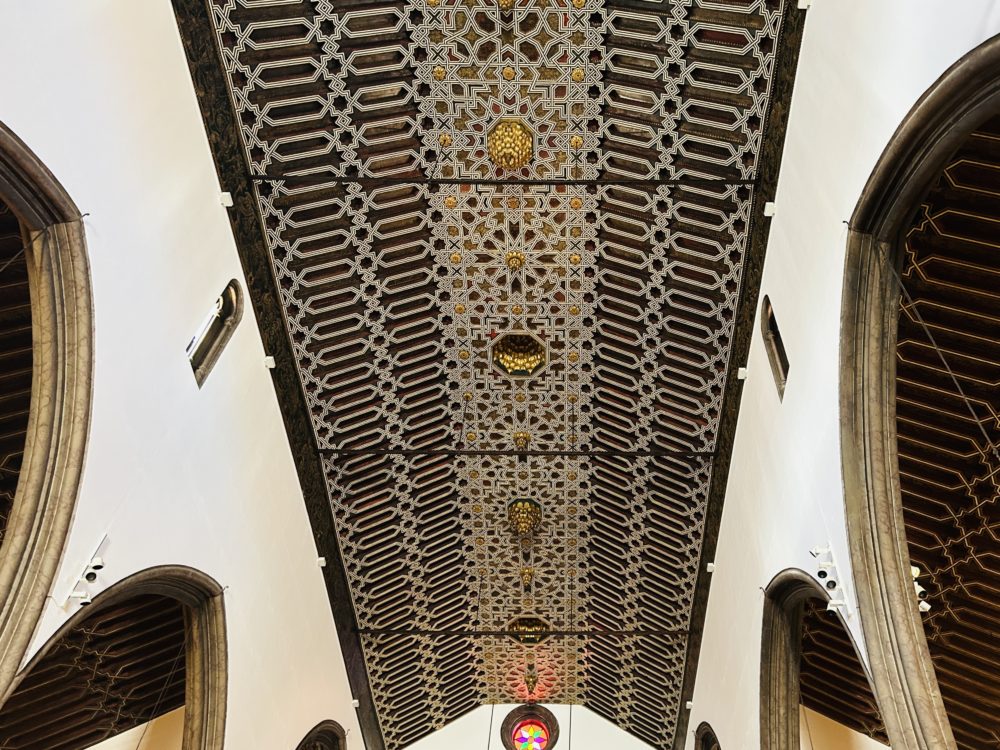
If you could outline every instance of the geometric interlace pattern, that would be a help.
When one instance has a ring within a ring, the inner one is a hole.
[[[399,749],[480,704],[529,700],[586,705],[656,747],[669,746],[676,726],[713,458],[755,194],[753,188],[784,9],[782,0],[683,1],[515,0],[507,10],[493,0],[212,0],[213,21],[251,171],[274,178],[257,182],[260,213],[320,450],[386,747]],[[511,377],[493,365],[494,348],[511,332],[533,335],[543,348],[543,364],[528,377]],[[530,159],[501,169],[490,156],[490,133],[501,119],[517,121],[530,136]],[[506,506],[517,497],[540,504],[542,520],[526,546],[512,536]],[[528,645],[498,632],[525,615],[562,634]]]
[[[983,750],[1000,746],[1000,671],[1000,642],[995,635],[1000,629],[1000,424],[1000,339],[995,335],[1000,321],[998,220],[1000,216],[1000,117],[981,125],[960,147],[920,205],[905,239],[901,273],[902,287],[896,346],[896,424],[902,509],[911,562],[921,570],[917,581],[925,590],[930,610],[921,615],[938,683],[958,747],[964,750]]]

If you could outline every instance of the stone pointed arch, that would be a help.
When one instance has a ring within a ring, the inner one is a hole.
[[[895,354],[900,290],[894,273],[908,220],[951,155],[976,126],[1000,108],[1000,37],[994,37],[959,60],[925,93],[904,119],[875,167],[851,219],[844,282],[841,342],[842,463],[853,572],[872,677],[892,746],[924,750],[950,750],[956,748],[917,609],[902,510],[898,468],[895,393]]]
[[[298,745],[296,750],[346,750],[346,732],[336,721],[326,720],[314,726]]]
[[[800,723],[799,708],[804,696],[800,689],[800,672],[803,662],[803,625],[808,607],[817,603],[825,609],[831,595],[816,579],[800,569],[787,569],[776,575],[765,591],[762,630],[760,684],[760,750],[798,750],[800,746]],[[836,651],[827,653],[841,664],[850,660],[857,665],[858,678],[865,686],[866,693],[870,688],[871,677],[864,669],[859,650],[839,610],[824,612],[834,618],[829,626],[842,634]],[[834,684],[844,687],[843,674],[834,675]]]
[[[707,722],[702,722],[698,727],[695,733],[695,741],[694,750],[721,750],[721,744],[711,725]]]
[[[46,659],[67,636],[79,636],[81,628],[101,613],[117,606],[127,606],[138,598],[153,597],[172,600],[183,607],[184,713],[183,750],[219,750],[223,749],[227,699],[227,647],[223,587],[211,577],[193,568],[172,565],[154,567],[139,572],[114,584],[94,598],[90,605],[81,608],[61,626],[16,676],[0,710],[0,725],[7,711],[22,712],[26,710],[17,701],[19,685],[30,677],[34,670],[47,664]],[[29,725],[38,708],[37,686],[33,686],[27,717],[15,716],[16,724]]]
[[[93,357],[92,303],[90,278],[81,213],[53,175],[18,137],[0,123],[0,199],[17,216],[26,237],[26,255],[31,298],[33,374],[25,447],[16,492],[0,550],[0,696],[6,696],[26,652],[54,578],[77,499],[90,422]]]

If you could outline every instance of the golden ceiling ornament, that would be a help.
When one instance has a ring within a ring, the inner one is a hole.
[[[512,81],[516,76],[516,72],[514,68],[510,66],[505,66],[502,71],[502,75],[504,79],[508,81]]]
[[[521,305],[514,305],[511,309],[512,314],[518,316],[523,313],[523,309]]]
[[[506,629],[513,639],[524,645],[537,645],[549,637],[547,633],[552,630],[550,624],[545,620],[536,616],[519,616],[509,622]],[[528,668],[532,668],[533,664],[529,663]]]
[[[525,394],[521,393],[519,393],[515,395],[515,399],[518,403],[522,403],[525,402],[526,398]]]
[[[570,139],[570,146],[574,149],[580,149],[584,144],[584,139],[579,135],[573,135]]]
[[[573,6],[578,9],[580,9],[584,8],[586,4],[586,0],[573,0]]]
[[[437,7],[439,4],[440,0],[427,0],[427,5],[430,7]]]
[[[534,693],[539,679],[536,666],[532,664],[526,668],[524,681],[528,694],[530,695]]]
[[[457,207],[457,198],[454,196],[449,196],[445,198],[444,203],[445,207],[450,209]]]
[[[580,264],[582,260],[581,254],[576,253],[570,254],[569,260],[571,264],[576,265]]]
[[[507,200],[507,207],[512,210],[519,208],[520,203],[517,197],[509,197]]]
[[[453,264],[457,264],[461,263],[462,259],[462,255],[458,252],[451,253],[450,259]]]
[[[530,433],[526,432],[515,432],[513,436],[513,440],[516,448],[520,450],[526,450],[530,442]]]
[[[522,268],[526,261],[526,255],[520,251],[510,251],[506,253],[505,262],[508,268],[512,271],[516,271]]]
[[[495,165],[505,170],[517,170],[528,164],[533,157],[534,141],[533,133],[521,120],[514,118],[502,118],[493,126],[487,137],[487,150],[490,158]]]
[[[580,313],[580,309],[577,305],[574,305],[570,306],[569,311],[571,315],[577,315]]]
[[[470,442],[474,442],[478,439],[478,435],[477,434],[473,432],[474,433],[468,433],[467,436],[467,441]]]
[[[454,309],[455,309],[456,314],[462,314],[465,312],[466,308],[464,304],[459,303],[457,304],[456,304]]]
[[[439,81],[443,81],[446,73],[445,68],[439,65],[434,67],[432,71],[432,74],[435,80]]]
[[[573,209],[578,209],[582,208],[583,202],[581,198],[577,197],[573,197],[570,201],[570,207]]]
[[[542,516],[542,509],[539,503],[531,499],[522,498],[511,501],[508,505],[507,510],[508,519],[511,529],[518,538],[528,537],[534,533],[541,524]]]
[[[443,147],[449,147],[452,143],[452,138],[450,134],[446,133],[442,133],[439,137],[439,144]]]
[[[459,355],[460,359],[464,360],[468,360],[471,356],[469,351],[465,350],[460,350]]]
[[[579,354],[576,352],[569,352],[567,356],[568,361],[576,363],[579,359]]]
[[[534,577],[534,568],[532,567],[526,566],[521,568],[520,574],[521,582],[524,587],[529,587],[532,585]]]
[[[571,72],[571,77],[574,82],[582,82],[585,77],[585,71],[581,68],[576,68]]]
[[[497,0],[497,5],[501,11],[510,11],[514,8],[515,0]]]
[[[474,396],[471,392],[467,391],[463,394],[463,400],[468,401],[466,402],[472,401]]]
[[[509,376],[518,377],[528,377],[534,375],[546,362],[546,349],[543,343],[532,335],[525,333],[508,333],[501,337],[493,346],[492,357],[493,363]]]

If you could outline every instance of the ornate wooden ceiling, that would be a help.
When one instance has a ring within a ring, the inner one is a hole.
[[[802,18],[780,0],[513,0],[211,0],[174,0],[223,182],[238,199],[233,219],[267,346],[283,351],[271,325],[277,298],[301,393],[291,394],[279,364],[279,390],[321,552],[341,563],[327,578],[341,631],[351,670],[353,638],[362,638],[365,678],[354,693],[372,692],[379,723],[365,726],[369,747],[401,748],[484,702],[581,702],[657,748],[683,740],[683,701],[690,693],[706,587],[699,563],[714,542],[739,394],[729,372],[746,354],[766,233],[761,204],[773,191]],[[303,402],[323,467],[325,514],[316,508],[314,476],[300,427]],[[252,201],[267,240],[263,257],[241,201]],[[238,142],[222,112],[230,100]],[[239,184],[249,168],[252,193]]]
[[[1000,415],[1000,246],[1000,118],[989,121],[963,145],[926,198],[906,239],[902,276],[904,290],[898,330],[897,361],[897,425],[900,480],[908,543],[913,564],[922,570],[917,580],[926,590],[930,611],[923,615],[928,645],[958,747],[979,750],[1000,747],[1000,729],[995,718],[1000,714],[1000,562],[1000,500],[998,494]]]
[[[6,526],[16,491],[25,444],[30,404],[32,380],[32,347],[31,310],[26,259],[23,251],[24,243],[19,222],[6,205],[0,202],[0,540]]]
[[[143,594],[96,612],[60,637],[42,659],[34,665],[0,711],[0,749],[5,750],[82,750],[185,705],[185,615],[183,606],[171,598]]]
[[[804,706],[860,733],[887,745],[889,744],[879,707],[872,690],[870,682],[849,635],[840,620],[826,608],[826,602],[813,597],[805,602],[802,624],[802,652],[800,668],[800,690],[801,702]]]

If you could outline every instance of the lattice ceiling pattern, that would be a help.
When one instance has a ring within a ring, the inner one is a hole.
[[[1000,631],[1000,489],[998,447],[1000,443],[1000,307],[1000,243],[996,229],[1000,220],[1000,117],[984,125],[960,149],[920,209],[906,241],[902,278],[905,292],[899,322],[897,352],[897,424],[900,479],[909,550],[932,608],[923,617],[932,659],[958,747],[981,750],[1000,746],[1000,642],[995,635]]]
[[[318,441],[386,746],[398,749],[481,703],[536,700],[587,705],[657,748],[670,745],[676,728],[710,482],[755,197],[754,185],[784,9],[781,0],[746,0],[603,3],[598,0],[212,0],[212,17],[250,168],[258,175],[257,197],[287,324]],[[554,630],[603,634],[547,638],[536,644],[500,635],[517,617],[537,617]],[[507,506],[520,497],[538,503],[542,519],[527,535],[512,531]]]
[[[23,251],[24,243],[19,222],[6,205],[0,202],[0,540],[6,527],[16,492],[25,445],[30,405],[33,355],[30,299],[26,259]]]

